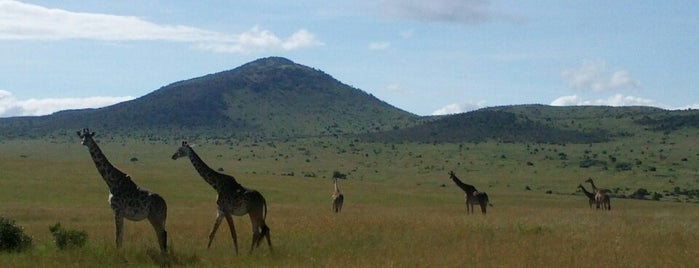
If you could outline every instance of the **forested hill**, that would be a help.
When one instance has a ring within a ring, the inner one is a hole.
[[[298,64],[284,58],[270,57],[251,62],[234,69],[174,83],[166,86],[137,99],[98,109],[62,111],[48,116],[5,118],[0,120],[0,135],[8,137],[35,136],[75,131],[84,127],[88,127],[111,133],[151,133],[184,132],[199,133],[214,136],[242,136],[257,135],[276,138],[347,134],[386,130],[414,125],[419,117],[384,102],[365,92],[342,83],[322,71]]]

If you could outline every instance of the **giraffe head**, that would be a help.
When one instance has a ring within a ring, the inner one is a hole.
[[[95,134],[94,132],[90,132],[88,128],[85,128],[81,131],[77,131],[77,134],[81,140],[81,144],[86,145],[86,141],[89,139],[93,139],[92,138]]]
[[[450,178],[456,177],[454,172],[452,171],[449,172]]]
[[[188,157],[191,151],[191,148],[187,142],[188,141],[183,141],[181,146],[178,149],[172,156],[172,159],[175,160],[181,157]]]

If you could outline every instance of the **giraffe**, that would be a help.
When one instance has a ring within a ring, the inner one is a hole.
[[[595,194],[587,191],[582,185],[583,184],[579,184],[578,187],[579,188],[583,191],[583,193],[587,196],[590,208],[592,208],[592,206],[595,202],[596,204]]]
[[[589,178],[584,182],[586,182],[590,183],[595,193],[595,199],[596,207],[599,209],[601,206],[603,210],[611,210],[611,204],[609,195],[606,192],[608,191],[605,189],[601,189],[596,187],[596,186],[591,178]]]
[[[337,177],[333,177],[334,191],[332,196],[333,202],[333,211],[336,213],[340,213],[341,210],[343,205],[344,197],[342,193],[341,193],[337,183],[338,178]]]
[[[167,253],[167,234],[165,227],[167,212],[167,206],[165,200],[158,194],[140,188],[132,181],[130,177],[113,166],[102,152],[94,138],[95,133],[86,128],[81,131],[77,131],[77,135],[81,140],[81,144],[86,145],[98,171],[109,188],[109,202],[114,214],[116,234],[116,242],[117,248],[121,248],[123,237],[123,226],[124,218],[133,221],[140,221],[147,218],[154,229],[160,246],[161,253]]]
[[[183,141],[181,145],[171,158],[174,160],[184,156],[188,157],[195,169],[206,182],[211,185],[218,194],[217,199],[217,206],[218,210],[216,219],[212,230],[209,234],[208,249],[211,245],[221,221],[225,218],[228,224],[237,255],[238,249],[237,237],[233,220],[232,215],[241,216],[248,214],[252,225],[253,238],[249,253],[252,253],[253,249],[259,246],[261,239],[265,237],[271,252],[272,248],[270,236],[270,230],[265,222],[267,211],[267,204],[262,194],[255,190],[246,188],[237,182],[234,177],[215,171],[211,168],[200,158],[186,141]]]
[[[463,183],[462,181],[457,178],[453,171],[450,171],[449,174],[453,182],[465,192],[465,199],[467,209],[467,213],[474,213],[474,204],[480,204],[482,214],[484,215],[486,214],[486,210],[489,200],[487,193],[483,192],[479,192],[474,186],[467,184]]]

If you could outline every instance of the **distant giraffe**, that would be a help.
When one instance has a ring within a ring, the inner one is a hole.
[[[596,186],[591,178],[589,178],[584,182],[589,182],[591,185],[595,194],[595,199],[596,207],[599,209],[601,206],[603,210],[611,210],[611,204],[609,195],[607,194],[607,190],[598,188]]]
[[[211,245],[221,221],[225,218],[229,226],[236,252],[238,254],[238,247],[237,238],[232,215],[241,216],[249,214],[252,226],[253,235],[250,254],[255,247],[259,247],[260,241],[265,237],[271,252],[272,248],[270,236],[270,230],[265,222],[267,211],[266,199],[256,190],[248,189],[239,184],[234,177],[214,171],[196,154],[185,140],[172,157],[173,160],[183,157],[188,157],[194,167],[198,172],[202,178],[214,188],[218,194],[217,201],[218,211],[214,226],[209,236],[208,249]]]
[[[334,177],[333,180],[334,187],[334,191],[332,196],[333,202],[333,211],[336,213],[340,213],[341,210],[343,205],[344,199],[344,197],[342,193],[341,193],[337,183],[338,178]]]
[[[486,210],[489,200],[487,193],[483,192],[479,192],[474,186],[464,183],[456,177],[453,171],[449,172],[450,177],[458,187],[460,187],[465,193],[465,200],[467,208],[467,213],[474,213],[474,204],[480,204],[482,214],[486,214]]]
[[[77,132],[83,145],[87,146],[98,171],[106,183],[109,189],[109,202],[115,216],[116,238],[116,242],[117,248],[121,248],[122,242],[122,234],[124,218],[134,221],[139,221],[147,218],[153,227],[155,231],[162,254],[167,251],[167,234],[165,227],[167,212],[167,206],[165,201],[160,195],[140,188],[132,181],[130,177],[113,166],[102,152],[93,137],[96,133],[90,132],[87,128]]]
[[[582,185],[583,184],[579,184],[578,187],[579,188],[581,189],[588,199],[589,205],[591,209],[592,207],[592,205],[596,203],[595,194],[587,191]]]

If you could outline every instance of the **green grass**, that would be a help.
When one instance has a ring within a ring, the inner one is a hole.
[[[85,148],[76,139],[32,140],[7,140],[0,143],[0,216],[15,220],[33,239],[35,247],[23,253],[0,253],[0,266],[39,267],[71,266],[104,267],[173,265],[186,266],[386,267],[543,266],[579,267],[678,266],[699,266],[699,213],[694,196],[664,196],[660,202],[612,198],[612,212],[589,210],[586,199],[574,188],[588,177],[593,177],[600,187],[627,189],[620,193],[628,193],[638,188],[661,192],[677,187],[697,189],[697,136],[685,131],[667,135],[639,137],[621,142],[587,145],[558,145],[489,143],[469,144],[371,144],[339,138],[312,139],[289,142],[264,143],[191,140],[200,156],[213,168],[222,168],[245,186],[259,190],[269,202],[268,218],[274,250],[273,255],[264,244],[251,255],[247,254],[251,237],[248,217],[235,217],[241,255],[235,255],[228,228],[222,226],[210,250],[206,249],[207,238],[215,217],[215,192],[198,176],[187,159],[170,160],[178,145],[176,141],[141,141],[116,138],[103,140],[100,145],[113,164],[128,174],[142,187],[160,193],[168,203],[168,229],[171,252],[167,257],[158,256],[155,236],[148,222],[126,222],[123,249],[115,249],[113,217],[107,202],[107,190]],[[466,215],[461,191],[452,184],[446,174],[453,169],[461,179],[488,193],[492,203],[487,216]],[[57,249],[47,228],[57,221],[67,228],[87,231],[89,238],[85,247],[65,250]],[[617,162],[642,160],[629,171],[617,171],[613,168],[579,168],[579,160],[595,155],[599,159],[617,158]],[[332,171],[347,173],[349,179],[340,181],[340,187],[345,196],[345,205],[340,216],[331,212]],[[645,166],[656,166],[655,172],[644,171]],[[567,154],[567,161],[559,158],[560,152]],[[296,176],[281,176],[292,172]]]

